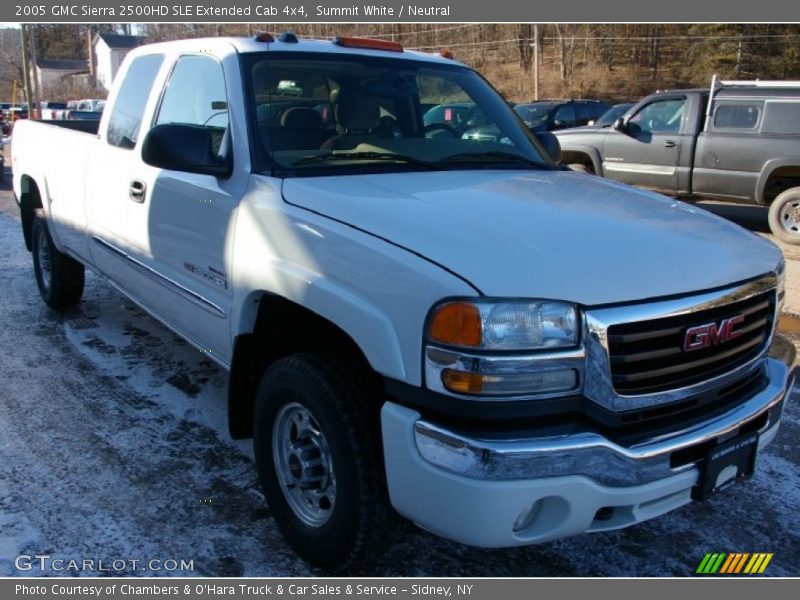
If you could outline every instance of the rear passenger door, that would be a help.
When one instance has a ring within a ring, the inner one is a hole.
[[[764,120],[764,100],[730,98],[715,101],[712,115],[705,131],[698,136],[695,164],[692,181],[692,190],[695,194],[721,196],[751,200],[755,191],[757,181],[764,163],[765,153],[757,150],[770,146],[771,142],[758,134]]]
[[[156,82],[165,59],[163,54],[148,54],[135,58],[118,76],[123,81],[110,100],[110,113],[101,124],[101,143],[93,144],[86,169],[86,206],[88,225],[89,247],[95,266],[126,292],[130,293],[133,281],[137,274],[136,265],[128,259],[132,232],[129,226],[129,208],[134,201],[130,185],[140,161],[138,150],[142,123],[148,104],[154,100]]]

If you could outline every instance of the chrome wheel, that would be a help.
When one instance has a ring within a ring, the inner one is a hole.
[[[49,290],[51,286],[52,276],[52,258],[48,241],[46,235],[40,235],[38,239],[37,250],[37,254],[40,274],[42,284],[45,290]]]
[[[321,527],[331,518],[336,501],[336,484],[330,450],[326,438],[312,414],[305,407],[298,403],[289,403],[281,408],[274,421],[272,440],[272,454],[277,477],[281,490],[294,514],[304,523],[311,527]]]
[[[781,208],[780,215],[780,221],[784,229],[789,232],[795,234],[800,233],[800,200],[788,202]]]

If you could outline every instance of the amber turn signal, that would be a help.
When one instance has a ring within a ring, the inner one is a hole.
[[[482,329],[480,311],[475,305],[464,302],[450,302],[437,307],[431,319],[428,330],[428,336],[431,341],[452,346],[467,347],[480,347],[482,340]]]
[[[449,369],[445,369],[442,373],[442,381],[446,388],[455,393],[470,394],[478,394],[482,392],[484,381],[484,375],[478,373],[457,371]]]

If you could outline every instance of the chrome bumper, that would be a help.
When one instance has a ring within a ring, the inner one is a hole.
[[[414,425],[414,439],[419,454],[429,464],[470,479],[499,481],[526,480],[574,475],[586,477],[602,485],[617,487],[642,485],[669,477],[697,467],[694,461],[672,467],[671,460],[675,453],[708,443],[722,442],[738,434],[742,429],[759,422],[760,447],[769,442],[777,432],[784,399],[795,383],[795,350],[793,344],[776,335],[764,362],[767,384],[763,389],[724,413],[688,427],[625,448],[594,431],[573,431],[567,434],[545,435],[522,439],[490,439],[465,436],[448,430],[428,421],[418,420]]]

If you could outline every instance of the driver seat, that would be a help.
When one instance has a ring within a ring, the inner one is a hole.
[[[380,105],[376,96],[348,93],[338,90],[331,93],[331,101],[334,107],[334,112],[340,133],[324,142],[319,149],[327,151],[355,149],[359,144],[375,141],[376,137],[375,131],[381,123]]]

